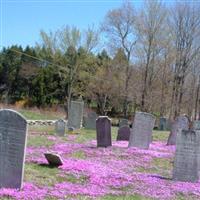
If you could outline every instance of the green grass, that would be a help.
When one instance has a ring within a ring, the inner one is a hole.
[[[162,131],[154,130],[153,133],[153,141],[166,141],[166,143],[170,132],[168,131]]]
[[[29,146],[33,146],[37,147],[44,146],[49,147],[53,145],[54,143],[54,142],[47,139],[47,136],[43,135],[36,135],[38,136],[29,135],[28,140],[28,141],[27,145]]]

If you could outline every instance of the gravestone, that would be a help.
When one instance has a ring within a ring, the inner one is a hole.
[[[117,137],[117,141],[121,141],[119,140],[124,141],[129,141],[130,135],[130,130],[129,126],[123,126],[119,128]]]
[[[167,130],[167,119],[164,117],[160,117],[159,124],[159,130],[163,130],[161,131]]]
[[[84,106],[84,102],[76,101],[71,101],[69,112],[68,121],[68,127],[74,127],[76,129],[80,129],[82,126],[83,112]]]
[[[45,157],[47,160],[49,164],[49,165],[54,166],[59,166],[63,165],[63,162],[60,156],[56,154],[52,153],[45,153],[45,155],[44,153]]]
[[[192,182],[196,182],[199,180],[198,171],[198,164],[199,146],[200,142],[199,141],[200,132],[189,130],[183,130],[179,129],[177,134],[176,147],[175,159],[174,163],[173,174],[173,180],[177,181]]]
[[[97,139],[97,147],[103,147],[112,146],[111,135],[111,120],[106,116],[99,116],[96,121],[96,125]]]
[[[193,129],[196,130],[200,130],[200,120],[195,120],[193,123]]]
[[[177,136],[178,129],[187,130],[189,129],[189,121],[187,117],[185,116],[180,116],[176,118],[176,119],[172,124],[172,126],[169,137],[168,138],[167,145],[175,145],[176,143],[176,134]]]
[[[55,130],[57,135],[60,136],[64,136],[65,132],[66,124],[64,120],[62,119],[60,119],[56,121],[55,124]]]
[[[128,120],[126,119],[120,119],[119,122],[119,128],[123,126],[129,126]]]
[[[27,135],[27,122],[25,118],[20,114],[12,110],[6,109],[2,109],[4,110],[0,110],[0,188],[10,188],[21,189],[23,181],[24,168],[25,156],[26,141]]]
[[[138,147],[144,149],[148,149],[150,144],[152,140],[152,132],[154,127],[155,121],[155,117],[151,114],[143,112],[136,112],[133,125],[132,126],[132,131],[130,135],[129,143],[129,147]]]
[[[98,117],[98,115],[94,112],[90,112],[87,114],[88,115],[84,117],[84,127],[87,129],[94,129],[95,131],[96,127],[96,120]]]

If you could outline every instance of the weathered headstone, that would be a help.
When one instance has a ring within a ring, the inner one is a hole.
[[[96,120],[98,117],[98,115],[94,112],[90,112],[86,115],[88,116],[84,116],[84,127],[87,129],[94,129],[95,131],[96,127]]]
[[[58,154],[50,153],[45,153],[45,155],[44,153],[45,157],[47,160],[49,164],[49,165],[54,166],[58,166],[63,165],[63,163],[62,159]]]
[[[151,114],[143,112],[137,112],[135,115],[134,122],[132,126],[132,131],[130,135],[129,143],[129,147],[138,147],[144,149],[148,149],[150,144],[152,140],[152,132],[154,127],[155,121],[155,117]]]
[[[159,126],[159,130],[164,130],[162,131],[167,130],[167,118],[164,117],[160,117]]]
[[[129,126],[123,126],[119,128],[117,137],[117,141],[121,141],[119,140],[125,141],[129,141],[130,135],[130,130]]]
[[[199,180],[198,169],[198,165],[199,145],[200,132],[198,132],[190,130],[183,130],[179,129],[177,134],[176,147],[175,159],[174,163],[173,176],[173,180],[179,181],[190,182],[196,182]]]
[[[26,143],[27,133],[27,122],[25,118],[20,114],[12,110],[6,109],[2,109],[4,110],[0,110],[0,188],[12,188],[19,189],[22,187],[24,170],[25,154]]]
[[[200,130],[200,120],[195,120],[193,123],[193,129],[196,130]]]
[[[167,145],[175,145],[176,143],[176,134],[177,136],[178,129],[187,130],[189,129],[189,121],[187,117],[185,116],[180,116],[176,118],[176,119],[172,124],[172,126],[169,137],[168,138]]]
[[[71,101],[69,112],[68,121],[68,127],[74,127],[76,129],[80,129],[82,127],[83,113],[84,106],[84,102],[76,101]]]
[[[111,133],[111,120],[106,116],[99,116],[96,121],[96,125],[97,139],[97,147],[103,147],[112,146]]]
[[[119,128],[123,126],[129,126],[128,120],[126,119],[120,119],[119,122]]]
[[[64,120],[62,119],[60,119],[56,121],[55,124],[55,130],[57,135],[60,136],[64,136],[65,132],[66,124]]]

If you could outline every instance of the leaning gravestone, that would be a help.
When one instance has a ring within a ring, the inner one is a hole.
[[[128,120],[126,119],[120,119],[119,124],[119,128],[123,126],[129,126]]]
[[[25,154],[26,143],[27,133],[27,122],[25,118],[20,114],[12,110],[6,109],[2,109],[4,110],[0,110],[0,188],[11,188],[20,189],[22,186],[24,170]]]
[[[187,117],[185,116],[179,116],[179,118],[178,116],[174,122],[173,122],[169,137],[168,138],[167,145],[175,145],[176,143],[176,137],[178,130],[178,129],[187,130],[189,129],[189,121]]]
[[[200,130],[200,120],[195,120],[193,123],[193,129],[196,130]]]
[[[58,154],[50,153],[45,153],[45,155],[44,153],[45,157],[47,160],[50,166],[58,166],[63,165],[63,162],[61,158]]]
[[[119,140],[124,141],[129,141],[130,135],[130,130],[129,126],[123,126],[119,128],[117,137],[117,141],[121,141]]]
[[[136,112],[133,125],[132,126],[132,131],[130,135],[129,143],[129,147],[138,147],[144,149],[148,149],[150,144],[152,140],[152,132],[154,127],[155,121],[155,117],[151,114],[143,112]]]
[[[69,111],[68,122],[67,126],[70,127],[74,127],[76,129],[80,129],[82,126],[83,112],[84,106],[84,102],[76,101],[71,101],[70,107]]]
[[[106,116],[99,116],[96,121],[96,125],[97,139],[97,147],[103,147],[112,146],[111,133],[111,120]]]
[[[174,163],[173,176],[173,180],[179,181],[190,182],[196,182],[199,180],[198,169],[198,162],[199,148],[200,140],[199,142],[200,134],[200,130],[199,132],[190,130],[183,130],[179,129],[177,134],[176,147],[175,159]]]
[[[95,131],[96,127],[96,120],[98,117],[98,115],[94,112],[90,112],[87,114],[88,115],[84,117],[84,127],[87,129],[94,129]]]
[[[64,136],[65,132],[66,124],[64,120],[62,119],[60,119],[56,121],[55,124],[55,130],[57,135],[60,136]]]
[[[167,130],[167,119],[164,117],[160,117],[159,126],[159,130],[163,130],[161,131]]]

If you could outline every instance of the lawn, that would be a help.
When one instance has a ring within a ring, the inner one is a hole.
[[[83,200],[87,199],[110,200],[116,200],[125,199],[129,200],[152,199],[175,199],[179,200],[188,199],[200,199],[200,183],[189,183],[175,182],[171,180],[172,175],[173,161],[175,148],[172,146],[166,146],[166,142],[169,132],[161,131],[153,131],[154,140],[149,150],[142,150],[135,148],[127,148],[128,142],[116,142],[116,136],[117,128],[112,128],[112,137],[113,143],[112,147],[104,148],[96,148],[96,136],[95,131],[83,129],[77,134],[69,134],[64,137],[57,137],[54,132],[54,127],[38,127],[34,126],[29,129],[25,168],[24,185],[22,191],[17,191],[9,189],[0,189],[0,199],[36,199],[40,200],[69,199],[78,199]],[[49,167],[43,155],[47,151],[55,152],[61,155],[64,162],[63,166],[57,168]]]

